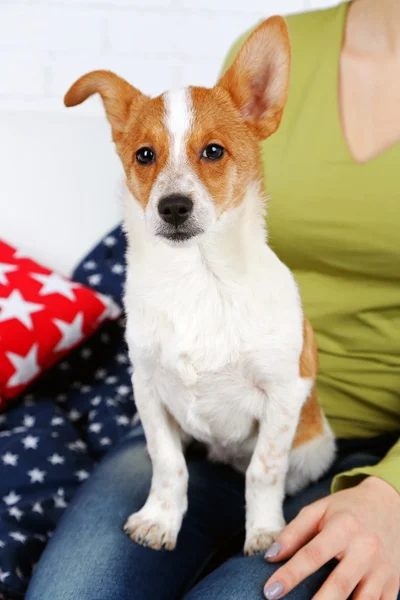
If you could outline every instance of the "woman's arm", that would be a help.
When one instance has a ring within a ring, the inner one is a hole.
[[[368,476],[374,476],[384,480],[387,482],[400,493],[400,438],[380,463],[374,466],[357,468],[345,473],[337,475],[334,479],[332,486],[332,491],[335,492],[355,485]],[[399,536],[400,534],[400,522],[399,524]]]

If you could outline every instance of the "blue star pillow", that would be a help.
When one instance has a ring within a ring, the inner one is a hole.
[[[126,265],[125,256],[127,245],[126,238],[121,226],[118,226],[107,235],[104,238],[86,257],[77,267],[74,272],[73,277],[74,281],[80,282],[113,299],[120,305],[122,304]]]

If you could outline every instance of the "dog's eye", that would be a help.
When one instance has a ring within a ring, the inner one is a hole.
[[[208,144],[204,149],[202,153],[202,158],[213,161],[221,159],[224,154],[224,148],[221,146],[217,144]]]
[[[155,153],[151,148],[147,147],[143,147],[136,151],[136,159],[139,164],[144,165],[148,165],[154,162],[156,157]]]

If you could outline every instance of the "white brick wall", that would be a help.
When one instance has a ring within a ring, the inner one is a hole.
[[[157,94],[168,88],[187,84],[212,85],[219,71],[223,59],[230,45],[236,37],[259,19],[275,13],[285,14],[333,5],[336,0],[13,0],[0,0],[0,110],[12,109],[63,110],[62,97],[68,87],[76,78],[89,70],[103,68],[114,70],[148,94]],[[71,113],[96,113],[102,110],[98,101],[92,100]]]

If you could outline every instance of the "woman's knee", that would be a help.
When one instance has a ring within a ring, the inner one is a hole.
[[[225,563],[201,581],[186,595],[184,600],[244,600],[265,600],[264,588],[267,581],[280,566],[267,563],[262,555],[250,557],[235,557]],[[311,600],[324,579],[329,573],[321,570],[285,596],[289,600]]]
[[[246,557],[237,556],[231,559],[222,565],[202,580],[185,596],[185,600],[244,600],[260,600],[264,598],[263,591],[263,587],[266,581],[272,573],[271,565],[266,564],[262,556]]]

